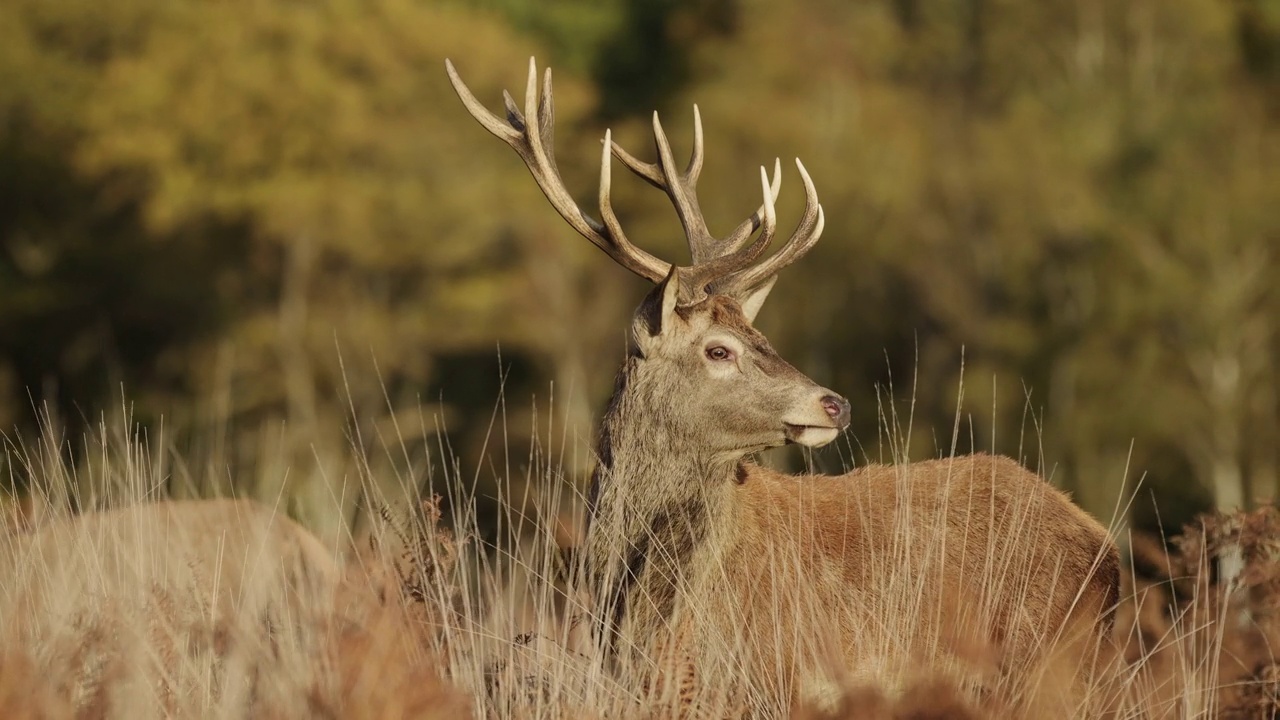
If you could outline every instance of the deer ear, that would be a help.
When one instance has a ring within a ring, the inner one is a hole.
[[[669,328],[674,320],[679,291],[679,282],[675,267],[673,265],[666,278],[648,294],[635,313],[632,330],[633,340],[642,353],[646,353],[658,337]]]
[[[756,317],[777,279],[776,273],[759,285],[736,297],[748,322],[754,323]]]

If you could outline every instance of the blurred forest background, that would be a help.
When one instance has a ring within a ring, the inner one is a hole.
[[[826,234],[813,253],[784,274],[757,324],[800,369],[852,399],[855,417],[844,458],[929,457],[949,453],[963,376],[959,450],[995,448],[1039,467],[1100,517],[1110,519],[1122,486],[1146,475],[1131,517],[1139,525],[1173,524],[1195,509],[1268,503],[1276,495],[1280,416],[1280,0],[545,0],[111,0],[7,0],[0,4],[0,424],[11,452],[30,442],[46,409],[71,454],[85,451],[77,437],[121,417],[174,457],[171,475],[179,493],[231,482],[268,496],[282,488],[304,515],[308,497],[330,499],[363,460],[418,482],[451,446],[460,473],[487,488],[500,476],[586,480],[592,420],[610,391],[630,311],[647,288],[562,224],[512,152],[469,118],[443,73],[447,56],[481,99],[498,110],[503,87],[521,99],[529,55],[555,69],[560,167],[583,206],[594,214],[599,141],[606,126],[631,151],[651,159],[650,112],[660,110],[679,157],[688,152],[694,101],[708,131],[701,200],[713,231],[724,232],[759,204],[757,166],[784,157],[780,231],[798,220],[803,195],[790,156],[807,163],[827,213]],[[663,196],[615,166],[615,207],[633,239],[669,259],[686,257],[678,224]],[[885,438],[885,421],[912,428],[909,440]],[[826,468],[841,463],[834,451],[816,458]]]

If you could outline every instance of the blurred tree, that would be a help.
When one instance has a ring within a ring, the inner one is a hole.
[[[697,0],[693,3],[674,0],[623,0],[624,18],[611,38],[600,46],[595,64],[595,79],[602,92],[601,113],[605,118],[616,118],[633,114],[646,114],[663,105],[665,99],[686,86],[693,77],[692,57],[699,46],[713,37],[729,37],[736,26],[738,3],[734,0]]]
[[[92,137],[80,154],[80,166],[96,177],[110,177],[119,197],[140,197],[148,225],[155,233],[172,233],[193,222],[243,222],[249,244],[239,262],[240,273],[223,288],[239,311],[225,341],[235,345],[237,408],[242,415],[272,417],[283,406],[298,463],[314,451],[308,444],[325,434],[320,419],[349,401],[359,408],[377,407],[385,392],[391,413],[412,412],[429,380],[432,356],[492,346],[497,339],[514,352],[552,354],[545,303],[536,301],[528,254],[546,250],[535,238],[558,230],[499,143],[486,140],[460,106],[442,71],[443,57],[454,56],[474,90],[492,100],[503,84],[518,84],[531,49],[489,20],[411,0],[384,0],[375,3],[335,1],[309,4],[192,4],[149,37],[137,54],[112,63],[88,110]],[[582,86],[562,77],[556,89],[560,115],[570,127],[589,99]],[[375,359],[378,369],[346,373],[336,361],[334,344]],[[579,245],[557,245],[561,282],[572,283]]]
[[[504,85],[522,97],[524,59],[536,50],[556,64],[561,169],[589,212],[594,208],[600,118],[638,155],[653,153],[648,111],[658,109],[679,154],[689,149],[689,103],[700,103],[708,137],[700,201],[714,231],[731,227],[760,203],[756,167],[783,153],[805,158],[827,209],[827,239],[785,276],[760,321],[784,354],[855,400],[855,453],[861,460],[993,448],[1038,464],[1096,514],[1110,517],[1124,480],[1148,472],[1168,524],[1211,494],[1223,506],[1274,496],[1280,431],[1277,226],[1280,23],[1276,1],[983,0],[765,3],[761,0],[637,1],[407,0],[173,4],[143,0],[94,5],[81,0],[13,0],[0,10],[0,158],[0,417],[10,423],[27,388],[54,377],[67,401],[122,378],[150,409],[182,407],[179,422],[225,433],[210,455],[251,457],[276,442],[294,469],[342,446],[337,418],[357,408],[351,434],[370,447],[417,420],[419,400],[445,400],[450,431],[484,440],[500,372],[507,372],[508,399],[523,400],[548,376],[575,401],[555,411],[567,444],[589,445],[588,419],[623,348],[620,319],[646,288],[565,229],[510,153],[467,118],[440,70],[446,54],[493,109]],[[615,182],[615,207],[633,239],[667,258],[684,259],[680,230],[664,196],[632,178]],[[782,220],[799,215],[798,178],[786,162]],[[516,431],[535,426],[529,405],[512,403],[505,422]],[[539,421],[540,443],[555,444],[556,430]],[[505,371],[493,364],[501,340]]]
[[[761,319],[783,346],[802,347],[803,364],[860,399],[859,438],[877,437],[887,412],[866,390],[868,379],[892,375],[900,409],[914,411],[913,449],[895,445],[892,453],[949,453],[953,428],[960,422],[960,443],[1035,456],[1095,514],[1112,515],[1129,460],[1131,474],[1191,472],[1225,504],[1237,503],[1240,465],[1249,456],[1261,469],[1277,410],[1249,401],[1275,382],[1272,331],[1266,328],[1277,272],[1268,247],[1276,235],[1265,208],[1272,206],[1271,121],[1256,111],[1260,90],[1240,84],[1233,46],[1234,8],[1208,0],[1177,8],[1149,1],[1123,4],[1077,0],[1032,4],[986,0],[952,3],[887,2],[846,5],[812,0],[801,8],[744,3],[740,35],[708,46],[696,63],[706,81],[688,89],[712,121],[704,207],[714,214],[733,196],[741,206],[754,193],[749,173],[711,165],[719,148],[784,148],[806,158],[827,208],[827,238],[803,267],[806,283],[784,282]],[[1213,390],[1215,344],[1256,370],[1232,375],[1245,385]],[[1179,237],[1171,260],[1191,274],[1180,285],[1141,257]],[[1169,323],[1217,328],[1219,338],[1166,334]],[[961,349],[967,364],[962,418],[955,418]],[[744,87],[764,112],[741,114]],[[1243,143],[1250,149],[1227,153],[1211,136]],[[1205,223],[1206,211],[1232,222]]]
[[[192,234],[183,249],[155,247],[140,224],[135,202],[104,203],[100,183],[77,174],[71,157],[87,133],[83,118],[89,97],[109,60],[135,49],[141,37],[166,13],[167,5],[135,0],[104,5],[74,0],[39,2],[16,1],[0,7],[0,73],[6,78],[0,89],[0,374],[1,420],[6,428],[29,422],[31,403],[49,399],[54,417],[83,413],[91,422],[104,392],[117,382],[189,391],[184,374],[163,366],[163,353],[216,328],[222,310],[212,296],[220,259],[209,239],[220,230],[210,226]]]
[[[1236,4],[1237,11],[1236,26],[1239,42],[1239,52],[1247,70],[1255,78],[1268,86],[1271,101],[1280,100],[1280,14],[1280,3],[1276,0],[1240,0]],[[1272,104],[1272,111],[1279,110]]]
[[[345,454],[341,418],[352,408],[367,451],[403,432],[409,445],[423,441],[418,402],[437,399],[489,413],[498,393],[498,373],[482,388],[448,386],[428,399],[435,359],[494,352],[501,341],[508,363],[529,364],[575,392],[570,408],[555,407],[585,449],[593,388],[582,386],[583,368],[611,338],[591,329],[611,308],[615,275],[581,271],[596,252],[567,234],[512,156],[468,118],[443,75],[443,57],[453,56],[474,89],[496,107],[502,85],[521,91],[530,47],[492,18],[420,2],[276,4],[126,2],[109,11],[75,1],[5,4],[0,64],[15,82],[0,88],[4,199],[0,204],[0,342],[1,420],[20,421],[25,387],[37,393],[47,378],[89,414],[116,380],[150,413],[166,412],[179,437],[210,436],[211,473],[253,483],[252,466],[280,447],[284,466],[259,468],[268,492],[290,471],[300,485],[315,471],[345,473],[333,458]],[[590,103],[590,92],[569,73],[559,73],[556,92],[561,127],[572,132]],[[530,376],[527,387],[513,388],[512,443],[534,427],[525,398],[539,386]],[[561,166],[573,177],[579,164],[571,155]]]
[[[692,58],[698,47],[712,38],[732,36],[738,23],[738,0],[550,0],[536,3],[525,0],[454,0],[460,6],[478,8],[499,14],[517,31],[536,39],[550,54],[550,64],[574,74],[593,77],[599,93],[598,114],[609,121],[632,115],[645,115],[660,107],[693,79],[695,69]]]
[[[540,62],[576,76],[589,77],[596,63],[596,56],[600,46],[616,33],[623,32],[625,0],[548,0],[541,2],[529,2],[525,0],[454,0],[458,6],[473,8],[501,16],[513,30],[537,40],[539,45],[549,53],[549,57],[539,57]]]

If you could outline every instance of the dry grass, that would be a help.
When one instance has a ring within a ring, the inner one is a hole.
[[[564,547],[576,537],[555,491],[536,499],[531,515],[513,514],[508,539],[483,547],[466,511],[441,519],[438,499],[386,498],[369,491],[372,508],[363,530],[350,539],[334,582],[299,582],[297,572],[227,571],[226,544],[191,552],[163,572],[95,559],[103,579],[77,597],[51,596],[43,606],[23,607],[11,573],[0,598],[0,718],[334,718],[577,717],[640,718],[741,716],[762,703],[716,678],[690,656],[655,654],[651,667],[611,668],[591,643],[588,603],[567,589]],[[1269,507],[1249,513],[1205,517],[1173,538],[1171,551],[1154,538],[1132,538],[1133,565],[1118,612],[1114,653],[1098,657],[1099,670],[1078,715],[1117,718],[1267,718],[1280,710],[1280,670],[1274,656],[1280,619],[1280,511]],[[1054,672],[1052,657],[1035,692],[1012,698],[978,680],[1001,666],[1000,648],[942,630],[931,646],[945,649],[947,664],[905,646],[871,679],[832,663],[824,692],[790,711],[793,718],[808,720],[1039,717],[1063,716],[1054,681],[1073,675],[1073,667]],[[10,453],[9,465],[39,480],[25,506],[6,504],[7,527],[0,539],[0,567],[53,567],[31,551],[31,539],[51,527],[68,527],[68,498],[48,488],[76,485],[64,461]],[[131,445],[119,453],[123,466],[111,467],[114,454],[102,453],[98,477],[123,477],[97,506],[127,506],[152,500],[145,489],[157,486],[142,449]],[[94,556],[160,556],[157,547],[200,547],[181,527],[156,526],[141,534],[99,536]],[[1233,581],[1218,582],[1223,559],[1242,567]],[[910,627],[910,618],[887,618],[888,627]],[[462,491],[451,506],[466,508]]]
[[[1280,511],[1269,505],[1247,513],[1204,515],[1173,538],[1171,553],[1153,538],[1137,538],[1132,546],[1136,565],[1146,568],[1147,574],[1132,573],[1121,612],[1118,632],[1123,643],[1127,702],[1145,709],[1146,717],[1175,718],[1194,716],[1237,718],[1271,718],[1280,713],[1280,671],[1276,656],[1280,631],[1276,613],[1280,601]],[[1221,567],[1239,566],[1233,578],[1221,580]]]

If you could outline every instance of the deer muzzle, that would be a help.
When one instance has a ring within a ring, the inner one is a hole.
[[[846,399],[826,389],[821,389],[796,407],[784,420],[784,432],[787,442],[812,447],[819,447],[830,443],[849,425],[851,412],[850,404]]]

